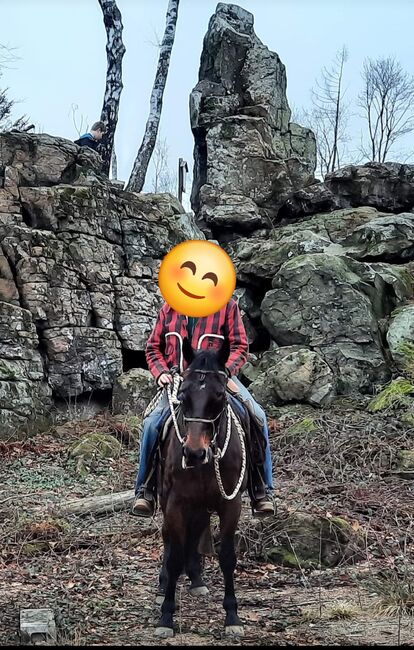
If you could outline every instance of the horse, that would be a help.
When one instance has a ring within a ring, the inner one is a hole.
[[[230,353],[229,341],[225,341],[219,350],[193,350],[187,338],[183,340],[183,355],[188,364],[178,393],[181,415],[170,427],[161,450],[159,485],[160,489],[160,504],[163,515],[162,535],[164,546],[163,564],[159,578],[159,593],[164,595],[156,635],[164,638],[173,636],[176,584],[184,568],[191,582],[190,593],[196,595],[209,593],[202,579],[201,558],[198,549],[200,538],[209,529],[211,512],[217,512],[220,523],[220,539],[219,562],[224,578],[225,592],[223,604],[226,613],[224,626],[226,635],[242,636],[243,627],[237,613],[237,602],[234,586],[234,573],[236,565],[235,534],[241,512],[241,495],[247,485],[246,450],[241,423],[245,426],[242,415],[239,420],[230,408],[226,391],[228,376],[224,368]]]

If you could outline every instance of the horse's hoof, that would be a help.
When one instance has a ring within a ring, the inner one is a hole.
[[[162,605],[163,603],[165,598],[165,594],[157,594],[155,600],[155,604],[158,605]]]
[[[210,593],[208,588],[205,584],[201,586],[195,587],[190,587],[189,591],[190,595],[195,597],[208,595]]]
[[[225,627],[225,635],[228,636],[242,636],[244,635],[244,631],[243,626],[239,625],[231,625]]]
[[[174,632],[172,628],[166,627],[157,627],[155,631],[155,635],[160,638],[169,638],[174,636]]]

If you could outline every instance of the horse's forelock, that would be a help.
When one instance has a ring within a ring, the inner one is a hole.
[[[202,350],[197,352],[194,359],[189,367],[189,371],[199,370],[203,370],[214,371],[219,372],[222,368],[219,362],[218,357],[216,352],[208,350]]]

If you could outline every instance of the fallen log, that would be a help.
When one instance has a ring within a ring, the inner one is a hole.
[[[133,490],[123,492],[83,498],[67,502],[58,506],[59,511],[65,514],[87,515],[90,514],[103,514],[123,510],[131,506],[135,495]]]

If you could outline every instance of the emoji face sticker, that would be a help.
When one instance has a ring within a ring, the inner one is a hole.
[[[173,248],[166,256],[161,265],[159,273],[159,288],[166,302],[175,310],[184,315],[192,317],[202,317],[210,315],[218,311],[229,302],[236,285],[236,275],[234,266],[228,254],[219,246],[213,243],[202,240],[190,240],[182,243]]]

